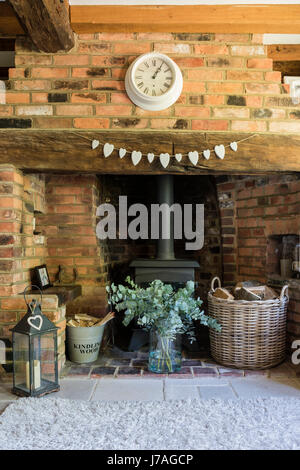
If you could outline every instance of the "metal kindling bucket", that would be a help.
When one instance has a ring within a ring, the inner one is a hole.
[[[67,336],[68,354],[70,361],[78,363],[88,363],[96,361],[98,357],[103,335],[105,325],[90,327],[75,327],[67,325]]]

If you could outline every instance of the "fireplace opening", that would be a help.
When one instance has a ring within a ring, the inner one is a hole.
[[[36,174],[24,173],[11,167],[3,169],[5,183],[2,190],[11,195],[1,213],[10,232],[0,235],[1,262],[1,299],[5,312],[0,317],[1,338],[10,338],[10,330],[23,314],[23,290],[31,281],[30,275],[33,268],[46,264],[53,288],[61,281],[80,286],[75,298],[66,295],[59,297],[54,293],[43,291],[47,307],[45,311],[60,329],[59,338],[60,365],[65,359],[65,319],[79,312],[101,317],[106,315],[108,306],[105,287],[109,282],[123,283],[127,275],[135,276],[133,261],[139,259],[158,261],[158,240],[121,238],[101,240],[96,236],[96,229],[98,224],[97,209],[103,203],[113,204],[117,211],[120,196],[127,195],[129,205],[140,203],[148,208],[159,200],[155,175]],[[294,268],[298,266],[300,223],[300,173],[286,174],[277,173],[261,175],[173,175],[174,203],[187,204],[204,204],[204,246],[198,250],[186,250],[185,239],[174,239],[174,259],[196,263],[194,274],[198,295],[203,301],[204,311],[211,280],[215,276],[220,276],[223,286],[233,286],[241,280],[255,280],[279,289],[285,280],[280,275],[280,259],[289,259],[291,252],[296,253],[292,260]],[[288,340],[289,344],[300,335],[299,299],[300,295],[300,280],[293,275],[289,280],[289,295]],[[117,346],[126,351],[130,343],[131,329],[123,327],[121,314],[114,323],[114,341]],[[208,331],[199,327],[197,334],[197,347],[208,348]],[[113,337],[108,329],[108,342],[103,341],[104,345],[113,343]],[[280,258],[284,244],[289,257]]]
[[[147,207],[150,220],[151,204],[171,203],[178,203],[182,208],[186,204],[193,205],[204,204],[204,246],[199,250],[185,250],[186,239],[155,240],[151,239],[143,240],[119,239],[106,241],[107,250],[110,258],[109,279],[115,283],[123,283],[128,274],[138,283],[144,284],[158,278],[165,282],[171,283],[176,287],[182,285],[188,280],[194,280],[196,285],[196,294],[205,301],[210,279],[220,273],[222,261],[220,215],[219,211],[216,181],[210,176],[120,176],[107,175],[99,177],[100,185],[102,189],[101,200],[111,204],[118,208],[119,196],[128,195],[128,206],[139,203],[143,204]],[[115,323],[115,341],[119,347],[128,348],[132,338],[132,331],[122,325],[121,316]],[[200,343],[208,347],[208,335],[206,329],[201,327],[198,332],[201,338]],[[193,230],[197,229],[194,224]]]

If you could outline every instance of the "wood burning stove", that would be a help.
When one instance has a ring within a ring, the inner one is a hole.
[[[163,219],[167,215],[162,211],[160,223],[160,235],[158,240],[157,259],[136,259],[129,266],[134,268],[135,276],[135,283],[142,284],[148,283],[156,279],[160,279],[161,281],[179,285],[195,279],[195,270],[200,267],[199,263],[193,260],[181,259],[176,259],[174,251],[174,217],[173,213],[165,222]],[[167,203],[170,208],[174,203],[174,181],[172,175],[157,176],[158,196],[158,201],[159,205]],[[170,223],[170,234],[169,238],[162,238],[162,230],[163,222]]]

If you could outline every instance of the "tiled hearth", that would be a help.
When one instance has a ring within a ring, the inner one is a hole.
[[[53,396],[78,400],[141,400],[148,401],[199,398],[207,399],[212,398],[230,399],[264,397],[300,397],[300,370],[288,361],[272,369],[255,371],[226,368],[217,364],[206,354],[185,354],[181,371],[175,374],[164,375],[148,373],[147,368],[147,353],[140,351],[135,353],[109,354],[101,355],[95,363],[83,365],[75,364],[67,361],[60,383],[61,390]],[[18,398],[10,393],[11,386],[11,379],[10,374],[0,375],[0,412],[13,400]]]

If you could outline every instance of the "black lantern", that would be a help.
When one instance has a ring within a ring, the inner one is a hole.
[[[58,373],[57,332],[58,328],[41,312],[41,307],[42,293],[40,289],[41,300],[32,299],[29,304],[26,299],[26,292],[29,287],[24,290],[24,298],[28,308],[27,313],[16,326],[12,329],[13,335],[13,393],[22,396],[38,397],[59,390]]]

